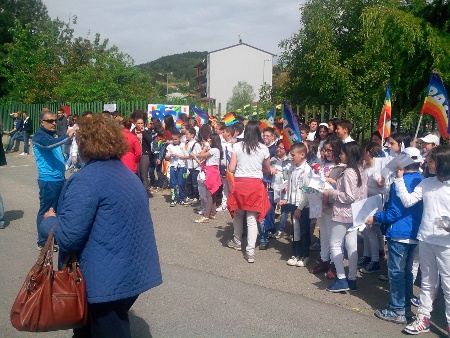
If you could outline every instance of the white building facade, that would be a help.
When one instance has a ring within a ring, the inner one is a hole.
[[[215,105],[219,114],[226,112],[227,104],[232,95],[233,88],[240,82],[245,82],[252,86],[257,101],[259,97],[259,89],[264,83],[268,85],[272,86],[272,66],[275,55],[241,42],[239,44],[208,53],[203,62],[196,66],[197,72],[197,91],[200,95],[201,99],[215,102]]]

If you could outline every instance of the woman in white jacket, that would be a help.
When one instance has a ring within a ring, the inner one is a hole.
[[[438,288],[440,276],[446,307],[446,319],[450,328],[450,229],[449,224],[442,224],[441,220],[443,216],[450,217],[450,146],[440,146],[432,150],[428,163],[428,167],[431,174],[436,174],[436,177],[427,178],[417,185],[413,192],[409,195],[403,180],[403,170],[398,168],[395,183],[398,196],[405,207],[409,207],[422,200],[424,209],[422,218],[417,237],[419,241],[420,263],[422,278],[421,284],[420,303],[416,320],[412,323],[405,327],[404,331],[413,335],[430,331],[430,316]]]

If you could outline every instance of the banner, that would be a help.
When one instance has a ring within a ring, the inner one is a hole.
[[[178,119],[179,115],[183,113],[188,115],[189,117],[189,106],[183,105],[175,105],[155,104],[148,104],[148,118],[158,118],[162,121],[163,120],[165,115],[172,115],[175,122]]]
[[[299,126],[296,118],[293,113],[291,108],[287,102],[284,102],[284,115],[282,135],[283,144],[287,152],[294,143],[302,142],[302,139]]]
[[[440,133],[443,138],[447,138],[450,133],[448,122],[448,96],[445,88],[438,74],[433,71],[428,88],[427,93],[422,109],[420,113],[422,115],[426,113],[432,116],[436,119]]]
[[[193,112],[199,126],[200,126],[203,124],[207,124],[209,120],[209,115],[201,109],[196,106],[191,106],[191,108]]]

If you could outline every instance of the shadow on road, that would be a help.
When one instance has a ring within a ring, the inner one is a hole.
[[[10,222],[13,221],[23,218],[24,214],[24,211],[22,210],[8,210],[4,212],[4,226],[5,228],[9,226]]]
[[[152,334],[151,333],[149,324],[142,318],[136,315],[133,310],[129,310],[129,315],[131,331],[133,337],[148,338],[152,338]]]

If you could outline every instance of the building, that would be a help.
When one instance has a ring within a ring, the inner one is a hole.
[[[244,43],[240,39],[239,44],[213,51],[208,53],[203,61],[194,67],[196,70],[196,90],[202,101],[211,102],[216,106],[218,113],[226,112],[228,102],[232,95],[232,91],[239,81],[245,81],[253,87],[255,97],[258,98],[259,90],[264,83],[268,85],[272,86],[272,66],[275,55]]]

